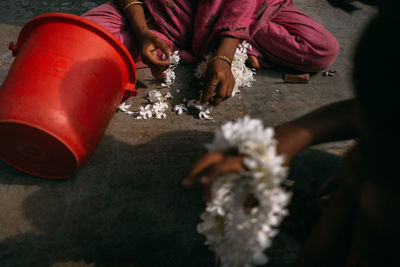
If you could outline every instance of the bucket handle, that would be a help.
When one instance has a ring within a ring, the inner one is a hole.
[[[137,88],[135,88],[135,84],[133,83],[128,83],[124,92],[124,99],[125,99],[129,98],[133,96],[137,96],[137,95],[139,91],[139,89]]]
[[[12,55],[15,57],[17,54],[19,47],[18,45],[12,42],[10,42],[8,46],[8,49],[12,51]]]

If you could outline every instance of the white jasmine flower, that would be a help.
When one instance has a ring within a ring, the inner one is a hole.
[[[176,77],[175,74],[174,70],[179,63],[180,60],[179,51],[177,50],[173,52],[173,53],[170,57],[169,55],[169,59],[171,63],[167,70],[166,70],[163,72],[167,75],[166,76],[164,79],[164,83],[161,84],[161,86],[166,87],[170,87],[174,82]]]
[[[155,114],[155,118],[160,119],[165,119],[166,117],[166,113],[162,112],[159,112]]]
[[[169,109],[169,105],[166,101],[167,99],[172,98],[172,95],[168,92],[164,95],[160,92],[157,90],[153,90],[148,93],[148,94],[147,98],[149,102],[150,103],[145,106],[140,107],[140,111],[136,112],[140,114],[136,116],[136,119],[149,119],[151,118],[162,119],[166,118],[166,114],[165,112]]]
[[[198,117],[201,119],[213,119],[210,115],[212,111],[212,107],[211,106],[210,107],[208,102],[201,104],[200,105],[200,101],[195,99],[192,99],[186,102],[188,103],[186,104],[188,108],[192,108],[198,110],[199,112],[199,113]]]
[[[164,101],[170,98],[173,98],[172,94],[169,92],[167,92],[163,98]]]
[[[161,102],[156,102],[158,103],[154,103],[152,107],[152,110],[155,115],[155,118],[159,119],[166,118],[166,116],[165,112],[168,108],[169,107],[167,103]]]
[[[188,112],[188,110],[186,106],[184,105],[186,104],[178,104],[180,105],[175,105],[174,110],[178,115],[184,114],[182,113],[184,112]]]
[[[153,113],[152,112],[151,108],[151,104],[149,104],[144,107],[140,107],[140,111],[139,112],[140,116],[144,119],[148,119],[151,118]]]
[[[162,100],[162,96],[161,92],[160,92],[157,90],[153,90],[149,92],[148,95],[147,99],[148,99],[150,103],[153,103],[158,102]]]
[[[228,122],[216,131],[214,140],[208,147],[209,151],[224,150],[235,147],[239,153],[246,155],[245,161],[246,167],[250,170],[240,174],[221,177],[212,185],[211,199],[201,217],[203,221],[198,227],[198,232],[206,235],[207,243],[215,252],[223,267],[250,267],[267,263],[268,259],[264,252],[272,244],[272,238],[278,234],[278,227],[284,216],[288,214],[286,207],[290,202],[291,194],[282,189],[281,184],[287,176],[287,168],[283,167],[283,157],[276,154],[276,141],[274,137],[274,130],[270,128],[264,129],[261,120],[252,120],[248,116],[235,122]],[[243,204],[250,194],[258,199],[259,205],[253,208],[249,214],[243,213]]]
[[[172,55],[169,58],[170,62],[171,60],[171,66],[172,64],[175,68],[179,63],[180,59],[179,52],[177,49],[176,51],[174,51]]]
[[[200,101],[195,99],[194,99],[187,101],[187,106],[191,108],[194,108],[200,111],[207,111],[205,110],[209,109],[209,104],[208,102],[201,104],[200,105]]]
[[[153,104],[152,109],[155,113],[158,113],[163,112],[168,109],[168,104],[166,103],[161,102],[157,102]]]
[[[186,104],[188,108],[194,108],[198,106],[199,106],[199,101],[195,99],[192,99],[186,102],[188,103]]]
[[[129,107],[130,109],[131,105],[128,105],[124,102],[122,103],[118,106],[118,109],[125,113],[126,114],[131,115],[135,112],[129,111]]]
[[[212,111],[212,108],[211,107],[207,107],[206,109],[204,108],[203,107],[199,113],[199,118],[202,119],[206,119],[210,120],[213,119],[210,115]]]

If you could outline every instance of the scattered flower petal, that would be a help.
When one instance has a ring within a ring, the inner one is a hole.
[[[128,105],[124,102],[122,103],[118,106],[118,109],[125,113],[125,114],[132,115],[134,112],[128,110],[131,106],[132,105]]]
[[[183,112],[188,112],[188,110],[186,106],[184,105],[186,104],[178,104],[180,105],[175,105],[174,110],[179,115],[183,114]]]
[[[148,93],[148,94],[147,98],[149,102],[150,103],[145,106],[141,106],[139,111],[135,113],[139,113],[138,114],[135,119],[152,119],[150,118],[162,119],[166,118],[166,110],[168,110],[169,106],[167,102],[166,101],[167,99],[172,98],[172,96],[169,92],[164,95],[162,95],[162,93],[157,90],[153,90]]]

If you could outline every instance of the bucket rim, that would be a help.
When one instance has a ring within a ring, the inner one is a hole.
[[[44,23],[59,21],[70,22],[90,30],[104,37],[115,48],[123,59],[123,61],[127,64],[128,76],[129,81],[127,81],[127,85],[123,89],[123,96],[134,96],[138,93],[135,89],[137,81],[137,73],[135,64],[133,59],[130,53],[124,45],[118,39],[105,29],[99,25],[89,20],[79,16],[72,14],[65,13],[59,12],[53,12],[40,15],[33,18],[26,23],[21,30],[16,44],[14,50],[18,50],[28,36],[30,31],[36,27]]]
[[[21,167],[13,163],[12,163],[1,155],[0,156],[1,159],[10,165],[14,167],[19,170],[34,176],[47,179],[65,179],[74,175],[84,164],[80,163],[78,155],[75,152],[69,145],[62,141],[62,138],[50,131],[44,128],[33,123],[28,122],[19,120],[11,119],[13,120],[2,120],[1,119],[0,124],[5,123],[12,123],[19,124],[33,128],[43,132],[47,134],[55,139],[59,142],[66,146],[70,152],[73,156],[76,163],[76,165],[75,169],[70,172],[70,174],[66,175],[44,175],[36,173]]]

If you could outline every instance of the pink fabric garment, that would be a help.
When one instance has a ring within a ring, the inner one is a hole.
[[[183,62],[193,62],[201,58],[205,53],[214,49],[220,37],[229,36],[245,40],[252,44],[254,48],[249,54],[255,55],[263,66],[273,63],[304,71],[314,72],[329,67],[337,56],[339,48],[337,41],[324,27],[294,7],[291,0],[215,0],[211,1],[167,0],[144,0],[148,14],[148,20],[155,24],[158,29],[152,31],[169,45],[173,51],[179,49]],[[127,21],[121,13],[116,1],[111,1],[82,15],[102,26],[116,36],[131,52],[138,68],[145,67],[140,58],[138,42]]]
[[[339,52],[339,45],[335,37],[325,28],[314,20],[297,9],[291,3],[284,8],[269,22],[263,26],[249,42],[253,45],[253,49],[248,53],[258,57],[263,65],[270,63],[288,67],[305,72],[315,72],[323,70],[331,66]]]
[[[170,38],[174,39],[178,46],[187,48],[188,46],[197,54],[203,54],[207,52],[216,45],[218,39],[222,36],[231,36],[240,39],[249,40],[284,7],[291,3],[291,0],[210,0],[206,1],[170,0],[145,0],[144,2],[149,13],[161,31]]]

